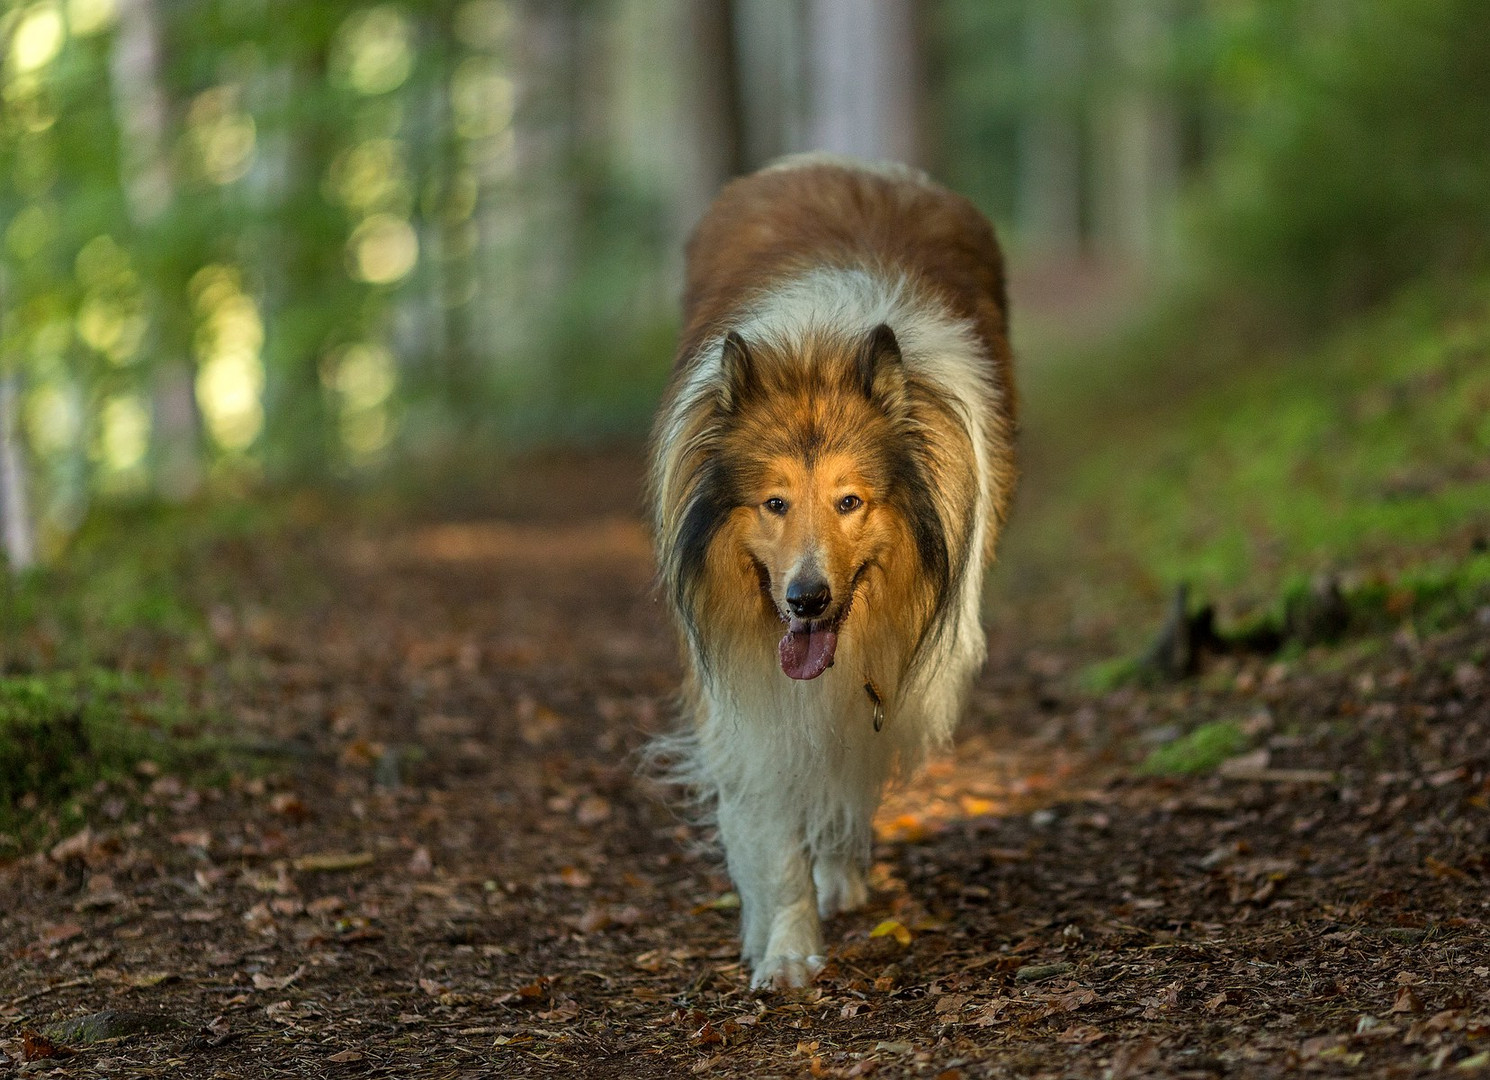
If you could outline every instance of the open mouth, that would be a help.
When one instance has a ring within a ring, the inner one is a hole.
[[[793,679],[802,680],[815,679],[833,665],[841,614],[833,619],[810,620],[793,619],[789,621],[787,633],[782,637],[779,646],[779,657],[783,672]]]

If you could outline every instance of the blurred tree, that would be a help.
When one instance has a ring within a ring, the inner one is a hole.
[[[185,494],[204,485],[342,480],[413,462],[642,429],[669,361],[681,238],[722,181],[786,152],[814,149],[923,161],[993,214],[1023,260],[1112,257],[1121,271],[1171,263],[1174,208],[1187,204],[1217,274],[1304,313],[1353,309],[1428,271],[1483,263],[1490,220],[1490,8],[1475,0],[1231,4],[1210,0],[876,0],[323,0],[3,0],[0,6],[0,262],[5,288],[0,337],[0,495],[13,564],[28,532],[45,557],[95,499]]]
[[[4,555],[7,568],[12,574],[28,570],[34,565],[36,557],[34,533],[27,490],[26,454],[19,427],[20,375],[13,364],[7,362],[0,370],[0,552]],[[3,281],[0,281],[0,301],[3,301]]]
[[[121,182],[137,242],[155,261],[144,282],[143,296],[150,330],[143,344],[151,371],[151,441],[156,486],[171,499],[189,496],[202,481],[201,425],[194,394],[194,374],[189,348],[189,326],[183,317],[184,284],[172,246],[177,238],[169,215],[178,190],[172,169],[173,106],[162,59],[165,25],[157,0],[119,0],[110,69],[114,105],[118,116]]]
[[[1420,274],[1482,267],[1490,255],[1490,6],[1476,0],[1381,0],[1367,5],[1294,2],[1233,11],[1211,23],[1213,67],[1225,112],[1218,158],[1198,201],[1199,228],[1217,274],[1248,287],[1280,310],[1313,324],[1382,300]]]
[[[881,0],[868,6],[857,0],[809,0],[807,5],[808,81],[806,139],[803,149],[819,149],[874,161],[887,160],[919,165],[923,160],[921,29],[914,0]]]

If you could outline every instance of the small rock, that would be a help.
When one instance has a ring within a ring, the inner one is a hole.
[[[44,1034],[58,1043],[86,1044],[141,1034],[155,1034],[179,1029],[185,1026],[180,1020],[168,1014],[128,1010],[109,1009],[63,1022],[48,1028]]]
[[[1064,962],[1041,965],[1027,965],[1018,969],[1015,974],[1015,981],[1025,983],[1042,981],[1070,973],[1075,970],[1075,964]]]

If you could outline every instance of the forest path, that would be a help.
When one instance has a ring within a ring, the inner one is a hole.
[[[1032,621],[1016,611],[994,611],[993,655],[951,761],[938,763],[881,814],[870,908],[829,924],[830,968],[807,993],[753,996],[736,958],[736,912],[719,862],[636,765],[638,747],[667,725],[679,671],[639,521],[599,499],[593,516],[527,508],[505,519],[321,529],[308,553],[316,588],[268,607],[245,606],[215,617],[224,655],[215,665],[225,712],[244,733],[293,757],[269,776],[196,790],[170,777],[142,780],[149,813],[0,870],[0,1048],[23,1058],[23,1030],[53,1031],[77,1056],[0,1061],[0,1074],[224,1076],[1259,1076],[1300,1068],[1326,1074],[1387,1076],[1490,1064],[1488,680],[1482,625],[1311,654],[1291,663],[1230,657],[1182,688],[1090,694],[1071,689],[1081,645],[1020,639]],[[1176,725],[1238,717],[1260,750],[1205,779],[1136,779],[1128,763]],[[107,1009],[103,1042],[55,1025]]]

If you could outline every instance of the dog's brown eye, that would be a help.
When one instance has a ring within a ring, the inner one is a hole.
[[[837,508],[840,513],[845,514],[849,513],[857,509],[863,505],[863,500],[859,496],[852,494],[843,496],[838,502]]]
[[[764,508],[769,512],[776,515],[785,515],[787,508],[786,501],[778,497],[771,497],[763,503]]]

